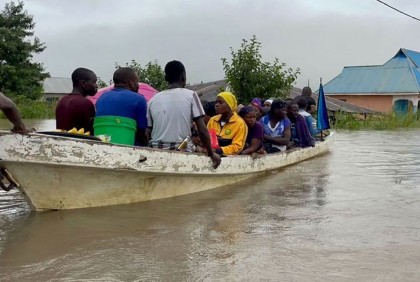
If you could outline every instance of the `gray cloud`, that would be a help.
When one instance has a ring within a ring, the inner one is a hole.
[[[320,76],[326,82],[339,74],[345,65],[357,65],[382,64],[396,53],[399,48],[418,49],[420,39],[417,35],[420,23],[397,13],[375,1],[359,0],[311,0],[211,1],[163,0],[159,1],[63,0],[59,1],[45,0],[27,0],[25,6],[36,22],[36,35],[47,44],[47,50],[34,58],[43,63],[52,76],[69,77],[75,67],[84,66],[92,69],[105,80],[111,78],[115,62],[124,63],[134,59],[142,64],[156,59],[163,65],[171,59],[181,60],[186,65],[190,84],[224,78],[220,57],[230,57],[229,47],[238,48],[243,38],[249,39],[254,33],[262,44],[263,60],[272,61],[276,56],[289,67],[301,69],[301,74],[295,86],[301,87],[307,84],[309,78],[312,88],[317,88]],[[416,16],[420,16],[420,7],[416,5],[417,1],[389,0],[389,3]]]

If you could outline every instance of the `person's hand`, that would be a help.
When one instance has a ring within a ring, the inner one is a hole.
[[[296,144],[296,142],[294,141],[293,141],[289,142],[289,144],[287,145],[287,149],[289,149],[295,146]]]
[[[11,132],[21,134],[26,134],[32,132],[36,131],[34,130],[36,129],[27,129],[24,127],[13,127],[11,130]]]
[[[261,155],[262,154],[267,154],[267,153],[264,147],[263,147],[256,152]]]
[[[212,156],[210,156],[211,159],[213,164],[213,168],[216,169],[217,169],[217,168],[220,164],[221,163],[221,159],[219,155],[217,153],[213,153]]]

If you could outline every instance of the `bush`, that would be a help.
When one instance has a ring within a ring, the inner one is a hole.
[[[18,96],[13,98],[14,101],[23,119],[46,119],[55,118],[55,113],[56,103],[48,103],[43,101],[31,100],[22,96]],[[0,111],[0,118],[5,118],[5,116]]]
[[[394,113],[379,115],[369,115],[364,118],[363,116],[340,112],[335,115],[335,122],[334,127],[335,129],[358,130],[396,130],[404,128],[416,128],[420,127],[420,123],[418,119],[416,114],[397,115]]]
[[[244,39],[242,41],[241,48],[235,51],[231,48],[231,54],[232,58],[230,63],[226,58],[222,58],[224,72],[230,88],[241,103],[248,103],[255,97],[266,99],[273,97],[280,98],[285,98],[289,93],[292,86],[300,72],[299,69],[294,70],[290,68],[286,68],[286,64],[280,62],[278,58],[275,58],[273,63],[263,62],[260,52],[261,44],[254,35],[249,41]]]

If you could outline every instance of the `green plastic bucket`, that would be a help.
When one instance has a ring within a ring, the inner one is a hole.
[[[94,132],[95,136],[105,141],[115,144],[134,145],[135,141],[135,135],[137,128],[135,120],[128,118],[117,116],[102,116],[94,118]]]

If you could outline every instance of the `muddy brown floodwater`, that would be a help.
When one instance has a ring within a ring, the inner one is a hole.
[[[39,213],[32,213],[16,189],[9,192],[0,191],[0,281],[258,281],[420,281],[418,266],[420,259],[420,172],[420,131],[378,132],[353,132],[339,131],[332,152],[247,182],[180,197],[134,204],[88,209]],[[54,121],[35,121],[28,124],[41,130],[54,129]],[[9,128],[7,121],[0,121],[0,128]],[[75,175],[74,182],[84,181]]]

